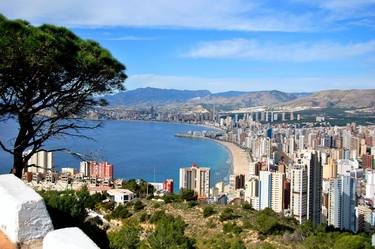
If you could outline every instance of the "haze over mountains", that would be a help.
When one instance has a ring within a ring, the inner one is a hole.
[[[198,107],[211,109],[214,105],[217,110],[232,110],[240,108],[259,106],[275,106],[294,107],[303,106],[309,108],[315,107],[328,108],[366,108],[375,107],[375,89],[363,90],[329,90],[312,93],[288,93],[276,90],[268,91],[232,91],[217,93],[212,93],[207,90],[187,90],[165,89],[147,87],[126,91],[105,97],[109,102],[111,106],[121,106],[127,109],[148,109],[152,106],[164,110],[191,110]]]

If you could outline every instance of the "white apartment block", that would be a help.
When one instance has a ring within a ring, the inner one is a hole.
[[[207,198],[209,197],[210,175],[210,168],[204,167],[199,167],[198,165],[194,164],[193,163],[192,167],[186,168],[180,168],[180,175],[179,185],[180,189],[188,189],[193,190],[198,194],[198,198]]]
[[[34,165],[30,167],[28,167],[28,172],[45,174],[53,168],[53,154],[54,153],[43,150],[36,153],[34,153],[28,161],[28,165]],[[25,155],[30,154],[31,150],[25,152]]]

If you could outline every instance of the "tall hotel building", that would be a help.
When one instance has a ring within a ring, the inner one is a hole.
[[[53,166],[53,152],[49,152],[44,150],[42,150],[33,154],[31,157],[28,161],[28,165],[33,165],[26,170],[29,172],[46,174],[47,172],[52,170]],[[32,151],[30,150],[24,153],[25,156],[29,154]]]
[[[297,219],[301,223],[305,221],[307,217],[307,187],[308,183],[306,166],[302,164],[294,165],[291,174],[291,198],[290,203],[291,211],[295,219]]]
[[[322,201],[322,167],[320,155],[318,152],[312,151],[304,151],[297,160],[298,163],[293,167],[291,177],[291,201],[290,205],[293,216],[302,224],[305,220],[310,220],[314,227],[321,223]]]
[[[180,168],[179,187],[181,189],[186,189],[193,190],[198,194],[198,198],[203,199],[207,198],[209,197],[210,175],[210,168],[206,167],[200,167],[196,164],[192,164],[192,166],[187,168]]]
[[[258,194],[259,198],[259,210],[267,208],[272,208],[276,212],[280,213],[283,211],[284,191],[284,186],[285,174],[281,172],[260,171],[259,180]]]
[[[113,165],[112,165],[105,161],[101,163],[97,163],[94,161],[90,161],[90,178],[95,179],[100,179],[109,180],[113,178]]]
[[[349,176],[340,176],[340,177],[330,180],[328,208],[328,224],[333,226],[342,230],[349,230],[355,232],[357,231],[356,224],[357,224],[356,217],[356,192],[357,184],[356,179]]]

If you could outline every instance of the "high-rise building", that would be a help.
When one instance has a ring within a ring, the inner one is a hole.
[[[267,171],[260,171],[259,174],[259,189],[258,187],[259,195],[258,193],[259,199],[259,210],[272,207],[271,206],[271,172]]]
[[[322,201],[322,166],[319,152],[307,150],[300,154],[300,156],[297,160],[298,163],[293,167],[291,177],[291,203],[290,205],[293,216],[301,223],[306,220],[310,220],[314,227],[321,223]]]
[[[291,172],[291,189],[290,204],[290,208],[294,218],[300,223],[303,223],[307,218],[307,207],[308,205],[307,198],[308,180],[306,166],[307,165],[301,164],[297,165],[294,165]]]
[[[109,180],[113,178],[113,165],[112,165],[105,161],[100,163],[98,163],[94,161],[90,161],[90,178],[96,179]]]
[[[312,223],[314,227],[321,223],[322,203],[322,167],[321,160],[320,156],[318,152],[311,152],[310,163],[308,166],[308,210],[307,217]]]
[[[328,224],[333,226],[342,230],[350,230],[354,232],[358,231],[357,230],[356,225],[356,214],[355,210],[356,202],[356,179],[349,176],[340,176],[337,178],[330,180],[328,208]]]
[[[53,152],[49,152],[45,150],[41,150],[33,154],[29,160],[28,161],[28,165],[31,167],[28,167],[27,171],[29,172],[36,173],[40,173],[45,174],[53,169]],[[31,151],[32,150],[29,150],[24,153],[24,156],[28,155]]]
[[[272,172],[271,175],[271,208],[276,212],[280,213],[283,211],[284,205],[284,190],[285,174],[280,172]]]
[[[87,177],[90,176],[90,162],[86,161],[81,161],[80,164],[80,173],[83,177]]]
[[[193,190],[198,194],[198,198],[204,199],[209,197],[210,175],[210,168],[204,167],[200,167],[196,164],[192,164],[192,167],[184,168],[180,168],[180,178],[179,185],[180,189],[188,189]]]
[[[173,179],[166,179],[163,183],[163,190],[169,193],[173,193],[173,189],[174,181]]]

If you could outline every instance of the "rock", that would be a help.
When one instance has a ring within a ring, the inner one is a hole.
[[[99,247],[84,233],[79,228],[75,227],[70,228],[58,229],[47,234],[43,241],[43,249],[99,249]]]
[[[42,239],[49,232],[54,229],[53,228],[52,222],[48,213],[44,202],[41,196],[25,184],[18,178],[12,174],[5,175],[0,175],[0,229],[12,242],[22,244],[30,241]]]

